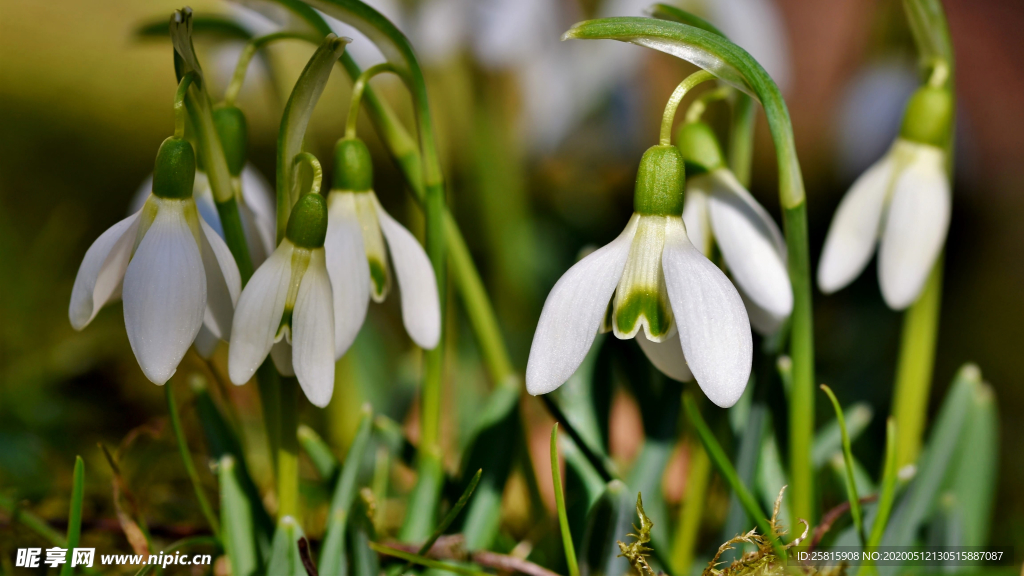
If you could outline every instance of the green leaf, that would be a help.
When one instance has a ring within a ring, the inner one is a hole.
[[[80,455],[76,457],[73,476],[72,489],[67,535],[67,551],[64,563],[60,572],[60,576],[69,576],[74,573],[71,561],[72,550],[78,546],[81,534],[82,510],[84,495],[84,487],[85,477],[84,462]]]
[[[946,18],[940,0],[904,0],[903,4],[913,36],[917,45],[922,64],[926,66],[933,64],[935,59],[940,59],[951,65],[953,61],[953,48]]]
[[[845,485],[853,522],[861,538],[862,542],[866,543],[866,537],[863,526],[861,509],[856,481],[854,476],[853,461],[850,436],[848,432],[843,412],[839,402],[830,388],[822,383],[821,388],[829,398],[836,414],[836,421],[840,431],[843,455],[846,470],[845,479]]]
[[[558,422],[553,425],[550,441],[550,454],[553,486],[556,502],[556,506],[564,552],[570,576],[579,576],[580,572],[577,561],[566,509],[561,478],[557,444],[558,440]]]
[[[350,526],[348,530],[349,538],[348,546],[352,556],[352,576],[377,576],[381,573],[378,555],[369,546],[377,537],[372,519],[368,500],[362,496],[369,490],[364,488],[354,502],[349,522]]]
[[[574,541],[579,544],[585,528],[588,512],[605,491],[606,487],[605,482],[570,437],[561,435],[560,447],[565,463],[565,485],[566,509],[571,532],[576,535]]]
[[[300,425],[298,429],[298,437],[300,444],[312,462],[322,480],[329,482],[333,482],[335,475],[338,471],[339,463],[330,448],[315,431],[305,425]]]
[[[473,501],[469,504],[460,529],[465,536],[465,545],[468,550],[488,549],[492,545],[500,527],[500,511],[505,485],[512,469],[514,460],[509,455],[513,453],[520,431],[518,403],[520,392],[518,387],[500,386],[489,396],[478,421],[476,431],[463,458],[462,473],[463,479],[474,470],[484,470]]]
[[[895,497],[895,491],[898,472],[898,459],[897,432],[895,417],[889,417],[887,421],[886,445],[883,474],[877,506],[869,535],[865,545],[870,548],[876,547],[880,544],[885,533]],[[874,573],[873,563],[865,562],[858,571],[858,575]]]
[[[724,451],[702,417],[690,393],[686,391],[683,395],[683,403],[688,416],[707,452],[710,459],[745,509],[748,515],[757,525],[763,535],[771,541],[777,558],[786,558],[785,550],[770,525],[768,517],[763,511],[754,496],[739,478],[735,470]]]
[[[192,377],[190,384],[194,394],[197,415],[207,443],[207,450],[211,459],[217,461],[228,455],[233,458],[235,479],[245,494],[245,501],[250,508],[250,515],[253,520],[258,547],[262,561],[268,560],[275,524],[263,505],[260,493],[249,472],[241,445],[236,434],[220,412],[210,395],[204,379]]]
[[[219,459],[218,472],[220,487],[221,521],[223,546],[231,565],[231,574],[239,576],[248,576],[258,574],[261,568],[261,561],[259,546],[257,542],[253,514],[253,505],[240,479],[239,468],[234,457],[230,454],[225,454]]]
[[[343,464],[332,498],[327,527],[322,546],[319,563],[320,571],[325,574],[344,575],[347,569],[347,563],[345,547],[345,539],[349,513],[356,494],[359,468],[372,433],[373,413],[367,404],[363,411],[356,435]]]
[[[290,516],[285,516],[279,520],[273,541],[271,557],[266,574],[277,576],[308,576],[303,564],[298,545],[298,541],[304,534],[296,519]]]
[[[922,526],[926,523],[934,510],[955,455],[973,404],[972,400],[981,384],[981,374],[976,365],[968,364],[960,369],[943,403],[918,463],[916,473],[886,531],[882,543],[886,545],[906,546],[914,543]]]
[[[830,462],[833,456],[843,452],[843,439],[838,417],[819,429],[815,436],[812,452],[812,462],[815,468],[818,469]],[[856,441],[870,423],[873,417],[873,409],[866,403],[856,403],[845,410],[844,416],[847,433],[851,444]]]
[[[572,427],[584,442],[587,449],[603,456],[608,456],[604,441],[605,436],[598,404],[603,401],[601,391],[596,390],[597,366],[598,360],[604,347],[605,335],[598,335],[580,366],[567,382],[549,394],[561,409],[566,419],[565,425]]]
[[[631,531],[635,512],[635,500],[626,485],[617,479],[607,484],[604,492],[591,509],[583,535],[579,564],[581,573],[590,576],[620,576],[628,573],[631,569],[629,562],[620,553],[617,542],[622,539]]]
[[[961,524],[962,541],[958,545],[979,546],[987,544],[998,474],[998,461],[999,445],[998,430],[999,422],[993,389],[984,383],[974,389],[970,400],[969,415],[961,436],[956,456],[950,465],[952,475],[946,493],[952,499],[952,506]]]
[[[708,21],[696,15],[675,6],[662,3],[655,3],[649,9],[649,13],[651,17],[664,20],[674,21],[698,28],[721,36],[726,37],[724,33]]]

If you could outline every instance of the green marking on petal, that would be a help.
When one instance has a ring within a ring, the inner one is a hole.
[[[635,291],[627,296],[622,302],[618,303],[614,312],[615,316],[615,324],[617,332],[624,334],[633,334],[638,327],[638,322],[646,318],[647,334],[650,339],[657,339],[667,335],[671,326],[672,318],[671,313],[658,292],[646,291]]]
[[[389,277],[387,267],[383,262],[376,258],[370,257],[368,261],[370,269],[370,274],[373,285],[373,296],[376,301],[382,301],[387,295]]]

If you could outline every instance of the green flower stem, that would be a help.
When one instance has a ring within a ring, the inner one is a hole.
[[[204,491],[192,458],[181,424],[173,393],[171,382],[166,382],[164,386],[169,418],[186,472],[191,482],[202,512],[216,538],[220,539],[220,528],[219,523],[208,500]]]
[[[739,478],[728,457],[705,422],[698,409],[691,393],[685,392],[683,396],[684,407],[690,420],[703,444],[708,455],[723,478],[740,501],[750,518],[754,520],[763,535],[771,541],[776,557],[785,563],[787,557],[785,549],[770,524],[769,520],[753,495]]]
[[[920,450],[932,380],[941,302],[943,267],[943,256],[941,253],[918,299],[905,313],[898,359],[892,412],[900,435],[897,450],[897,465],[901,467],[916,460]],[[928,83],[934,87],[951,85],[953,73],[953,48],[942,6],[938,0],[904,0],[904,7],[917,46],[922,67],[928,73]],[[953,128],[954,122],[950,122],[950,137],[946,139],[947,171],[952,182]]]
[[[729,168],[744,187],[749,187],[751,176],[751,172],[756,109],[754,100],[746,94],[736,91],[736,96],[733,106],[733,115],[729,141],[728,158]]]
[[[814,358],[809,253],[807,233],[805,192],[788,111],[779,89],[771,78],[749,54],[720,35],[702,28],[671,21],[643,18],[622,17],[601,19],[578,23],[563,35],[565,39],[612,39],[648,47],[689,60],[742,91],[756,96],[764,108],[775,146],[778,163],[780,204],[783,210],[790,276],[794,294],[790,350],[793,363],[793,390],[790,396],[790,453],[793,524],[800,518],[813,519],[814,505],[811,448],[814,425],[813,395],[814,379]]]
[[[300,165],[304,164],[310,168],[312,175],[309,190],[304,192],[301,188],[292,194],[298,198],[306,193],[319,194],[322,186],[323,170],[320,162],[314,155],[308,152],[300,152],[294,157],[293,164],[293,172],[296,176],[295,186],[300,188],[302,183],[298,175],[300,174],[299,169]]]
[[[277,455],[277,477],[278,519],[288,516],[298,518],[299,498],[299,481],[298,458],[299,446],[298,435],[298,395],[299,386],[296,377],[281,377],[279,389],[279,418],[280,432]]]
[[[390,62],[384,62],[373,66],[361,73],[353,83],[349,110],[345,126],[345,138],[355,138],[356,132],[358,113],[363,96],[369,81],[375,75],[386,72],[398,73],[396,69]]]
[[[560,529],[566,561],[570,576],[579,576],[580,574],[567,515],[560,472],[557,444],[558,438],[558,422],[553,425],[550,441],[550,454],[553,486]]]
[[[233,106],[243,85],[250,62],[258,50],[271,43],[281,40],[295,39],[308,41],[314,44],[319,44],[320,40],[308,34],[284,31],[269,34],[253,38],[247,42],[239,57],[231,80],[225,92],[224,101],[226,105]]]
[[[280,400],[280,376],[271,358],[268,356],[257,370],[256,376],[268,447],[271,456],[270,460],[275,474],[277,474],[278,445],[280,437],[280,413],[275,407],[279,406]]]
[[[188,90],[195,78],[195,73],[191,72],[184,75],[180,81],[175,96],[174,101],[175,127],[174,136],[180,139],[185,137],[185,128],[187,117],[185,105],[185,97]]]
[[[681,101],[690,90],[703,82],[715,78],[712,74],[703,70],[692,74],[682,81],[673,92],[666,104],[661,125],[659,144],[663,146],[671,145],[671,141],[672,129],[676,112]]]
[[[717,101],[728,99],[733,94],[734,90],[728,86],[721,86],[717,88],[703,93],[699,96],[695,98],[686,111],[684,122],[691,123],[700,120],[709,105]]]
[[[672,573],[682,575],[690,574],[690,568],[695,557],[695,551],[704,509],[706,505],[705,499],[711,476],[711,464],[707,452],[701,443],[693,442],[690,447],[684,497],[678,525],[674,537],[671,555]]]
[[[866,544],[866,538],[862,521],[862,516],[859,497],[856,482],[854,476],[854,464],[849,436],[843,411],[837,399],[831,389],[823,383],[820,387],[830,399],[835,412],[841,435],[843,454],[846,474],[845,481],[850,510],[854,525],[860,538],[862,544]]]
[[[892,413],[901,432],[897,451],[898,466],[915,462],[920,450],[932,380],[941,300],[943,259],[940,255],[919,298],[905,313],[898,360]]]

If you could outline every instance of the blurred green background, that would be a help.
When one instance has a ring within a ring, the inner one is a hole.
[[[84,332],[73,332],[66,316],[71,287],[84,251],[102,231],[125,216],[129,199],[152,169],[155,150],[173,128],[172,100],[175,84],[169,41],[134,34],[140,23],[167,18],[178,2],[110,0],[101,4],[63,0],[0,0],[0,490],[29,501],[44,518],[63,518],[75,453],[84,455],[89,473],[86,532],[121,543],[111,499],[110,471],[96,443],[115,448],[135,429],[123,451],[139,455],[125,472],[133,486],[147,486],[143,505],[160,510],[161,531],[181,534],[197,516],[167,432],[162,390],[144,379],[128,346],[119,304],[107,307]],[[537,317],[549,288],[584,247],[609,242],[629,218],[636,165],[644,149],[654,142],[664,100],[689,70],[673,58],[609,41],[599,49],[613,57],[596,64],[556,37],[572,22],[613,9],[611,0],[544,0],[560,19],[525,23],[532,33],[490,45],[472,32],[479,5],[446,3],[463,9],[430,18],[427,2],[394,1],[380,8],[398,21],[424,56],[452,204],[499,313],[519,368],[523,368]],[[934,412],[957,367],[975,361],[999,398],[1001,454],[992,543],[1024,543],[1024,420],[1024,301],[1024,75],[1024,4],[1017,0],[945,1],[957,55],[958,135],[953,220],[947,244],[945,282],[932,403]],[[912,47],[899,2],[856,0],[778,0],[773,4],[783,35],[781,65],[808,194],[813,263],[834,210],[853,178],[882,153],[896,131],[900,110],[915,81]],[[834,296],[815,295],[817,379],[830,385],[845,404],[867,400],[879,416],[888,412],[901,317],[883,306],[872,264],[859,280]],[[325,412],[305,405],[303,418],[341,449],[348,444],[361,401],[407,424],[415,393],[416,356],[402,331],[395,298],[375,308],[354,349],[341,363],[335,400]],[[272,178],[280,106],[313,48],[288,42],[268,50],[272,71],[254,62],[239,104],[249,117],[251,162]],[[466,324],[456,315],[446,394],[445,442],[456,447],[488,388]],[[343,73],[335,73],[310,124],[309,148],[328,164],[332,144],[341,134],[350,83]],[[378,193],[387,209],[416,231],[420,218],[364,118],[359,127],[375,154]],[[752,192],[777,217],[774,155],[762,117],[757,133]],[[241,42],[196,42],[216,93],[222,92]],[[262,442],[254,385],[217,389],[232,399],[253,446]],[[612,440],[617,457],[628,459],[640,430],[625,399]],[[874,471],[883,445],[884,419],[878,416],[854,447]],[[223,344],[212,366],[190,353],[176,378],[196,371],[214,380],[226,356]],[[541,455],[548,430],[539,402],[524,401]],[[408,99],[391,78],[373,82],[408,120]],[[239,9],[224,2],[192,2],[196,14],[239,14]],[[0,539],[14,544],[21,536],[0,517]],[[580,72],[574,83],[555,82],[564,69]],[[352,48],[357,57],[374,59],[357,38]],[[821,422],[831,411],[822,396],[816,404]],[[257,476],[268,474],[266,459],[254,464]],[[539,472],[545,471],[544,457],[533,457]]]

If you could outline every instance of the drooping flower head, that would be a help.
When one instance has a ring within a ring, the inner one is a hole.
[[[773,334],[793,310],[793,293],[786,265],[787,256],[785,240],[769,214],[749,193],[726,165],[716,137],[711,127],[701,121],[683,124],[677,132],[676,142],[686,161],[687,191],[682,215],[690,240],[699,251],[710,257],[714,246],[718,247],[725,263],[745,302],[751,325],[762,334]]]
[[[331,282],[327,274],[324,243],[327,227],[327,208],[323,197],[315,192],[301,197],[292,210],[284,238],[273,253],[255,272],[238,299],[229,350],[228,367],[231,381],[237,385],[246,384],[269,353],[280,374],[287,376],[295,376],[308,399],[315,405],[323,407],[329,403],[334,385],[334,317]]]
[[[380,303],[385,299],[393,284],[392,268],[400,290],[402,316],[406,330],[417,345],[427,350],[437,346],[440,334],[440,308],[435,274],[426,253],[414,236],[383,209],[373,189],[372,163],[369,151],[361,140],[353,137],[340,139],[335,148],[335,167],[333,187],[328,196],[328,224],[325,244],[327,264],[334,292],[335,337],[335,355],[340,358],[355,339],[364,321],[370,299]]]
[[[870,260],[877,242],[879,246],[878,267],[880,286],[884,300],[891,309],[901,310],[917,300],[945,242],[951,215],[951,188],[948,176],[945,146],[949,138],[953,111],[953,99],[948,89],[925,86],[914,93],[907,106],[899,136],[886,155],[857,179],[839,204],[826,238],[818,271],[818,285],[823,292],[832,293],[846,286],[858,276]]]
[[[706,395],[719,406],[729,407],[739,399],[749,379],[752,351],[750,325],[741,297],[727,277],[689,241],[682,217],[685,174],[683,156],[675,146],[661,145],[648,149],[640,163],[634,198],[634,213],[618,238],[579,261],[556,283],[545,302],[531,348],[526,375],[527,390],[534,395],[548,393],[562,385],[580,365],[601,328],[610,329],[619,339],[635,338],[654,366],[673,379],[684,380],[695,378]]]
[[[73,328],[82,330],[105,304],[122,298],[126,330],[131,347],[146,377],[158,384],[164,384],[172,375],[203,325],[217,338],[229,338],[234,307],[241,289],[238,269],[226,244],[208,224],[200,218],[192,195],[196,163],[192,145],[181,138],[171,137],[164,141],[157,154],[151,193],[141,208],[103,233],[88,250],[78,272],[72,292],[69,315]]]

